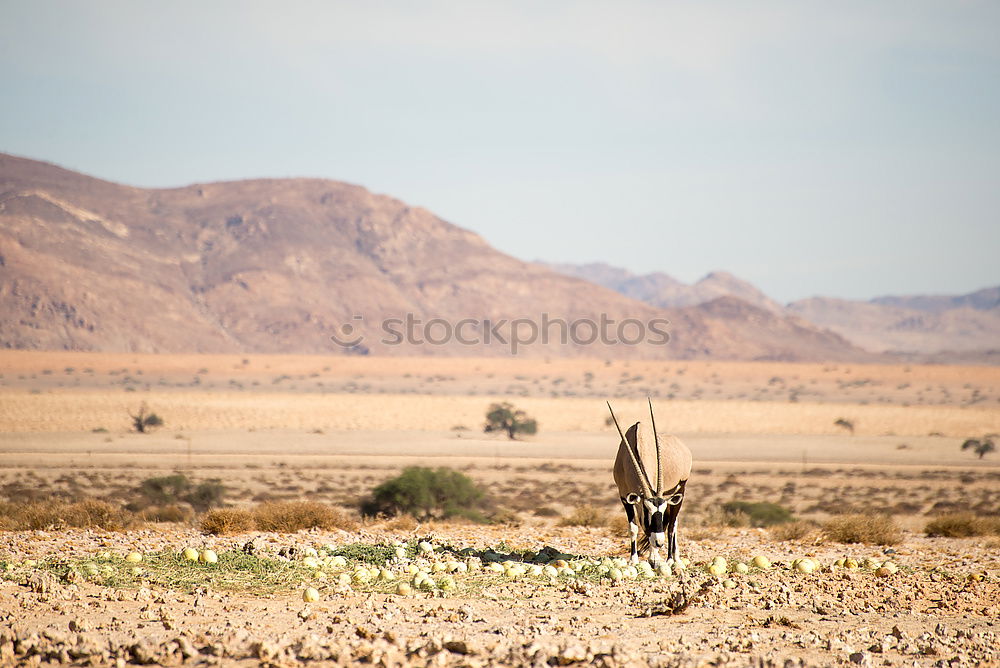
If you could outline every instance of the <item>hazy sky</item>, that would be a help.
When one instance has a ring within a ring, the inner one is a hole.
[[[52,162],[107,179],[146,187],[262,176],[319,176],[352,182],[429,209],[520,258],[571,262],[604,261],[640,272],[663,271],[690,283],[714,268],[732,271],[783,301],[819,294],[865,299],[879,294],[964,292],[1000,282],[1000,1],[586,2],[427,1],[195,2],[0,0],[0,150]]]

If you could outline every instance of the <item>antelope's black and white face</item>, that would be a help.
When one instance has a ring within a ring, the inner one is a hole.
[[[644,529],[654,547],[663,547],[665,543],[665,516],[670,500],[657,497],[642,499]]]

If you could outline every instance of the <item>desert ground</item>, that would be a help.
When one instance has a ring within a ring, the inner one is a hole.
[[[224,485],[226,506],[242,510],[273,502],[314,501],[337,508],[350,520],[343,527],[286,532],[249,530],[219,535],[202,532],[198,514],[167,522],[154,517],[124,530],[59,526],[0,531],[0,664],[286,664],[302,662],[390,665],[970,665],[1000,662],[1000,537],[990,530],[970,537],[928,536],[925,527],[935,517],[959,513],[987,519],[1000,517],[1000,453],[977,457],[959,447],[965,439],[1000,432],[1000,369],[989,367],[833,364],[327,357],[312,356],[124,355],[0,351],[0,504],[102,500],[121,507],[146,479],[176,474]],[[691,562],[667,575],[611,577],[629,551],[610,469],[618,439],[603,402],[610,400],[623,422],[647,421],[646,396],[655,403],[658,428],[684,438],[696,460],[681,515],[681,554]],[[358,504],[376,486],[412,465],[458,469],[484,488],[496,513],[491,524],[359,517]],[[902,533],[888,544],[842,542],[824,528],[843,513],[889,517]],[[539,433],[514,441],[481,430],[488,405],[507,400],[539,420]],[[773,502],[794,513],[796,531],[746,526],[721,512],[730,501]],[[165,425],[146,435],[131,431],[129,414],[143,404],[163,418]],[[428,571],[436,585],[398,595],[412,568]],[[217,552],[219,563],[188,563],[178,556],[186,547]],[[721,574],[706,570],[716,557],[726,560]],[[574,521],[584,507],[599,521]],[[306,587],[316,588],[318,601],[303,601]],[[753,567],[754,556],[772,562],[768,568]],[[562,561],[556,572],[532,572]]]

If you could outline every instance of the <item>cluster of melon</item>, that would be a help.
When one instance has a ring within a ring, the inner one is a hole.
[[[711,561],[706,563],[705,570],[715,576],[720,577],[730,574],[742,574],[747,573],[753,568],[764,570],[771,568],[771,563],[766,557],[760,556],[753,557],[749,564],[739,561],[729,562],[721,556],[717,556]],[[873,572],[880,577],[887,577],[897,572],[899,568],[891,561],[881,561],[871,558],[859,560],[845,557],[837,560],[826,570],[830,571],[838,569],[852,570],[865,569]],[[803,557],[794,559],[787,564],[788,568],[798,573],[809,574],[823,569],[820,563],[816,558]],[[727,580],[724,584],[731,582]]]
[[[429,592],[449,592],[458,589],[461,578],[474,574],[509,579],[535,578],[551,582],[559,578],[596,577],[615,583],[625,580],[648,579],[667,576],[689,565],[690,561],[662,562],[655,567],[644,561],[633,564],[622,558],[588,559],[562,553],[550,548],[524,555],[518,560],[511,559],[509,555],[491,550],[479,551],[470,548],[449,553],[426,541],[422,541],[416,545],[416,556],[411,557],[403,543],[395,543],[395,559],[383,566],[358,564],[351,571],[345,558],[331,554],[336,548],[331,545],[319,549],[307,548],[302,551],[302,565],[314,570],[313,577],[320,581],[333,581],[337,590],[346,591],[356,587],[394,584],[396,594],[406,596],[418,591]],[[312,586],[303,591],[303,601],[318,601],[319,591]],[[327,571],[343,571],[333,576]]]
[[[193,562],[199,562],[209,564],[214,564],[218,562],[218,556],[215,551],[208,549],[202,550],[200,553],[196,548],[187,547],[182,551],[182,556],[186,561]]]
[[[833,565],[833,569],[857,570],[862,569],[872,571],[877,577],[888,577],[898,572],[898,567],[893,561],[889,560],[881,561],[870,557],[860,560],[845,557],[837,559]]]

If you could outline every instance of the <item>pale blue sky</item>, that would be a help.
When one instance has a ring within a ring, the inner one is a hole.
[[[0,151],[46,160],[99,177],[145,187],[263,176],[317,176],[349,181],[421,206],[482,235],[497,248],[522,258],[569,262],[605,261],[637,272],[664,271],[690,283],[714,268],[732,271],[783,301],[819,294],[865,299],[879,294],[964,292],[1000,282],[1000,4],[994,1],[790,2],[377,2],[0,1]]]

